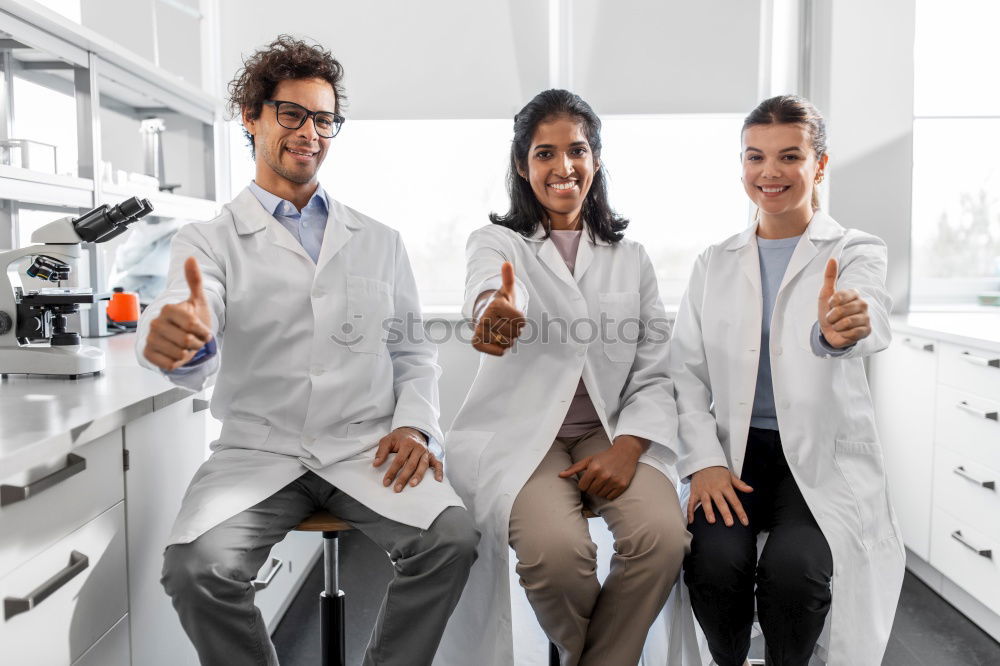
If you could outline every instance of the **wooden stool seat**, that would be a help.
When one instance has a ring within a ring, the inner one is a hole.
[[[353,529],[351,525],[340,519],[325,511],[318,511],[307,518],[294,528],[297,531],[348,531]]]

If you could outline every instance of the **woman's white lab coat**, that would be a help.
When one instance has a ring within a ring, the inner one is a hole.
[[[509,567],[508,529],[511,507],[520,490],[550,448],[563,421],[581,376],[610,439],[627,433],[653,442],[640,461],[664,473],[664,483],[671,482],[677,424],[671,383],[666,372],[666,343],[669,325],[659,298],[655,273],[643,246],[626,239],[616,244],[592,240],[584,229],[572,275],[551,239],[545,239],[541,225],[530,239],[497,224],[475,230],[467,244],[467,274],[464,312],[468,317],[479,293],[500,287],[500,266],[506,260],[514,265],[516,281],[516,306],[529,320],[513,348],[500,358],[482,354],[477,375],[446,439],[447,475],[473,515],[482,535],[478,557],[460,604],[453,615],[435,663],[450,666],[469,664],[507,666],[514,664]],[[649,336],[637,341],[640,328]]]
[[[888,314],[892,303],[885,289],[886,247],[880,239],[856,230],[846,230],[825,213],[817,212],[796,246],[778,292],[772,318],[769,348],[775,403],[784,452],[796,482],[831,547],[833,556],[832,605],[817,653],[831,665],[878,666],[888,640],[904,572],[904,550],[887,491],[883,460],[863,360],[886,347],[890,340]],[[761,337],[762,297],[756,231],[756,225],[705,251],[697,261],[679,311],[669,347],[670,374],[675,383],[681,444],[677,470],[682,479],[707,466],[727,466],[737,475],[741,475],[754,397]],[[830,257],[839,260],[838,289],[856,289],[868,304],[872,333],[840,357],[823,357],[813,353],[811,343],[825,267]]]
[[[167,289],[146,309],[138,327],[136,350],[142,365],[155,369],[142,355],[149,326],[164,304],[189,298],[182,262],[193,255],[200,265],[220,354],[188,374],[170,376],[175,383],[198,390],[215,380],[211,413],[223,422],[221,435],[188,489],[168,543],[189,542],[227,518],[265,499],[309,469],[386,518],[425,529],[447,506],[462,504],[450,486],[427,475],[421,484],[397,494],[380,483],[386,468],[371,465],[379,439],[398,426],[416,427],[440,442],[436,347],[423,339],[417,291],[399,233],[327,197],[329,217],[317,264],[295,238],[263,208],[254,195],[246,188],[212,222],[185,225],[173,240]]]

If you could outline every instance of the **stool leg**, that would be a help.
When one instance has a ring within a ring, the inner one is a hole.
[[[550,642],[549,645],[549,666],[560,666],[560,660],[559,651],[557,647],[554,643]]]
[[[328,532],[324,531],[324,589],[320,596],[322,660],[323,666],[346,666],[345,595],[339,588],[339,531]]]

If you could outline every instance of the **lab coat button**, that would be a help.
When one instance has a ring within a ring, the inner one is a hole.
[[[777,356],[781,356],[783,353],[783,348],[779,346],[779,347],[776,348],[775,352]]]
[[[787,400],[782,400],[780,404],[783,409],[788,409],[790,406],[790,402]]]
[[[581,357],[585,355],[586,353],[586,347],[584,346],[580,346],[577,350],[576,354]]]
[[[314,289],[312,294],[313,298],[322,298],[327,293],[321,288],[317,288],[315,289]]]
[[[321,367],[317,366],[311,369],[311,374],[314,376],[319,376],[323,374],[325,370]]]

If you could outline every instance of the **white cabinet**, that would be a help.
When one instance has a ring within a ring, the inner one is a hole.
[[[91,520],[124,498],[122,471],[122,438],[120,428],[72,450],[71,454],[58,456],[47,464],[4,478],[0,494],[0,535],[18,535],[18,538],[0,538],[0,577],[39,553],[71,531]]]
[[[889,349],[871,359],[871,379],[877,419],[885,453],[891,497],[909,553],[908,568],[992,636],[1000,641],[1000,493],[1000,348],[987,342],[967,346],[965,336],[914,334],[918,330],[899,325]]]
[[[65,665],[80,657],[127,613],[127,601],[124,508],[120,502],[96,518],[71,533],[0,579],[0,596],[3,600],[3,620],[0,624],[0,658],[4,664],[35,666]]]
[[[890,498],[898,519],[904,542],[908,548],[925,560],[929,558],[932,496],[930,491],[933,475],[934,426],[937,352],[934,341],[909,335],[897,335],[888,349],[872,357],[872,391],[880,437],[884,452]]]
[[[124,443],[128,453],[129,467],[125,474],[126,508],[128,531],[129,600],[132,665],[143,666],[198,664],[197,657],[160,582],[166,541],[188,484],[205,457],[206,404],[199,396],[186,398],[126,424],[124,430]]]

